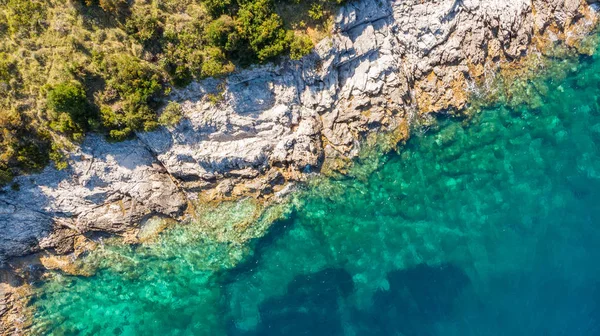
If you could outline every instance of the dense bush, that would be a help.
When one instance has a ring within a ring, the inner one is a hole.
[[[107,86],[109,89],[113,89],[118,93],[120,98],[135,105],[142,105],[151,103],[161,92],[162,88],[162,82],[160,73],[156,67],[145,61],[141,60],[129,55],[117,55],[106,59],[103,65],[103,69],[105,73]]]
[[[273,4],[272,0],[255,0],[241,4],[238,14],[236,22],[237,29],[242,37],[250,46],[250,48],[259,61],[264,61],[275,56],[282,54],[287,48],[291,40],[289,32],[283,28],[283,21],[277,14],[273,12]]]
[[[208,43],[213,46],[222,48],[228,51],[232,51],[236,48],[239,37],[233,18],[227,15],[222,15],[207,25],[205,32],[205,37]]]
[[[105,96],[105,105],[101,110],[102,123],[109,131],[110,136],[117,140],[126,139],[134,130],[151,130],[157,126],[157,117],[153,110],[159,103],[158,97],[163,93],[162,79],[159,70],[149,63],[128,55],[118,55],[105,60],[103,67],[106,78],[107,92],[116,94],[116,96]]]
[[[46,12],[46,8],[44,3],[39,0],[3,0],[4,3],[0,2],[6,10],[5,15],[6,15],[8,30],[11,34],[18,35],[28,35],[37,33],[43,28]]]
[[[234,0],[203,0],[202,2],[206,7],[208,11],[213,17],[217,17],[222,14],[226,12],[230,9],[233,4],[232,1],[236,1]]]
[[[4,84],[8,85],[12,76],[12,74],[15,70],[15,64],[13,59],[8,55],[4,53],[0,53],[0,85]]]
[[[205,53],[203,57],[203,62],[201,71],[202,77],[216,77],[224,75],[233,71],[234,67],[232,63],[228,60],[225,54],[221,49],[214,47],[209,47],[205,49]]]
[[[6,184],[12,179],[13,175],[28,171],[41,169],[48,163],[48,152],[49,140],[47,136],[38,132],[29,119],[16,109],[8,110],[0,109],[0,185]]]
[[[183,112],[181,107],[178,103],[174,102],[169,102],[162,112],[159,118],[159,123],[166,126],[171,126],[175,125],[179,123],[183,117]]]
[[[162,24],[157,15],[147,8],[143,8],[145,9],[134,12],[126,21],[125,30],[128,34],[147,48],[153,48],[162,34]]]
[[[49,108],[56,112],[69,114],[75,121],[82,124],[86,122],[86,119],[88,107],[87,99],[83,88],[81,84],[77,82],[63,82],[53,87],[48,91],[47,98],[47,103]]]
[[[75,140],[79,140],[83,138],[84,134],[95,122],[95,116],[87,100],[85,91],[81,84],[77,82],[65,82],[54,86],[47,92],[47,104],[50,111],[50,127],[54,130],[68,135]]]
[[[18,82],[18,72],[16,67],[16,63],[13,58],[9,55],[5,53],[0,52],[0,108],[10,108],[13,102],[11,98],[12,98],[17,94],[16,89]]]
[[[294,37],[294,38],[290,46],[290,57],[296,60],[301,58],[309,53],[314,48],[314,44],[311,38],[305,34],[301,34]]]
[[[9,183],[13,178],[13,175],[7,167],[3,167],[0,163],[0,186],[2,186]]]
[[[188,10],[190,16],[166,16],[163,35],[159,41],[162,52],[159,58],[159,62],[170,76],[175,85],[181,86],[189,83],[192,79],[201,77],[201,72],[205,42],[204,32],[205,22],[210,21],[210,18],[202,8],[196,8],[193,10]]]
[[[8,25],[8,19],[6,15],[6,14],[1,11],[0,12],[0,38],[1,38],[8,33],[9,26]]]
[[[314,3],[316,4],[313,4],[308,12],[309,17],[313,19],[314,20],[319,20],[323,18],[325,14],[324,10],[323,5],[319,3]]]

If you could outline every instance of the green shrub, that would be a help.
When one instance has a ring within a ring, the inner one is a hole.
[[[207,10],[213,17],[217,17],[225,13],[229,10],[232,5],[232,0],[202,0],[202,2],[205,6]]]
[[[67,168],[68,166],[67,158],[60,147],[56,142],[51,145],[51,149],[49,153],[49,158],[54,164],[57,170],[63,170]]]
[[[180,17],[170,17],[166,20],[163,37],[160,42],[162,51],[161,60],[162,66],[169,74],[175,85],[182,86],[188,84],[192,79],[202,77],[201,72],[204,53],[204,48],[206,47],[205,24],[211,20],[204,12],[199,12],[191,19],[184,19]]]
[[[107,87],[116,91],[121,99],[134,106],[144,105],[156,103],[155,99],[161,95],[163,90],[161,74],[154,66],[147,62],[126,54],[120,54],[106,60],[103,65],[105,72]]]
[[[310,37],[305,34],[300,35],[296,35],[293,40],[290,46],[290,57],[295,60],[297,60],[310,53],[313,48],[314,48],[314,44]]]
[[[6,16],[9,33],[16,35],[25,35],[25,36],[39,33],[43,27],[44,21],[46,17],[46,6],[42,4],[39,0],[7,0],[6,5],[6,9],[7,11]]]
[[[47,143],[38,142],[31,139],[24,139],[17,148],[17,152],[16,159],[18,163],[17,166],[26,171],[40,170],[46,166],[49,161]]]
[[[164,48],[163,61],[163,66],[170,76],[175,85],[182,86],[189,84],[195,77],[200,77],[203,57],[202,54],[202,48],[192,48],[180,47],[175,44],[169,44]]]
[[[9,30],[8,20],[6,16],[3,12],[0,11],[0,38],[7,34]]]
[[[117,130],[117,129],[109,131],[109,136],[111,140],[116,141],[123,141],[127,139],[131,136],[132,132],[133,131],[129,128],[124,128],[121,130]]]
[[[166,67],[169,72],[171,77],[174,84],[179,87],[183,87],[189,84],[193,79],[193,74],[188,66],[182,64],[178,65],[171,64]]]
[[[159,123],[166,126],[173,126],[179,123],[183,116],[183,111],[180,105],[176,102],[169,102],[165,108],[163,109],[162,113],[159,118]]]
[[[0,167],[0,187],[5,185],[11,182],[13,178],[13,175],[8,168],[4,168]]]
[[[117,108],[105,106],[101,110],[101,115],[104,126],[109,130],[109,134],[112,139],[120,141],[130,137],[134,131],[150,131],[158,126],[157,117],[153,110],[146,105],[139,105],[128,103],[126,102],[123,107]]]
[[[283,23],[280,17],[274,12],[272,0],[255,0],[241,4],[236,21],[236,25],[241,37],[247,42],[258,60],[262,62],[281,54],[287,49],[291,40],[291,35],[283,27]]]
[[[48,90],[47,97],[47,103],[49,108],[60,113],[66,113],[74,117],[78,121],[84,122],[89,108],[84,88],[80,83],[70,81],[68,82],[64,82],[57,85]]]
[[[80,83],[70,81],[58,84],[48,90],[47,97],[47,105],[50,110],[51,126],[54,129],[63,133],[71,135],[75,138],[81,138],[86,130],[88,130],[90,125],[96,117],[91,108],[88,102],[84,88]]]
[[[80,125],[73,120],[67,113],[61,113],[53,117],[50,123],[50,128],[55,131],[60,132],[68,136],[72,139],[76,141],[81,141],[83,138],[85,133],[85,129]]]
[[[13,76],[13,74],[16,70],[15,64],[11,56],[0,52],[0,82],[5,82],[3,83],[8,84]]]
[[[227,59],[225,53],[221,49],[214,47],[206,47],[205,53],[204,60],[202,64],[202,69],[201,71],[202,77],[217,77],[225,75],[233,71],[234,67],[232,63]]]
[[[158,17],[151,12],[152,11],[148,9],[143,11],[137,11],[127,19],[125,26],[126,32],[135,39],[146,47],[156,47],[162,34],[163,27]]]
[[[324,9],[322,4],[317,3],[313,3],[311,7],[308,12],[309,17],[313,19],[314,20],[321,20],[325,15]]]
[[[227,15],[223,15],[217,19],[213,21],[206,27],[205,34],[206,39],[210,45],[222,48],[225,50],[231,50],[235,49],[237,42],[239,38],[237,34],[234,19]]]

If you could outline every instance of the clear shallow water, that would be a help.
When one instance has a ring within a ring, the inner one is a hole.
[[[317,180],[292,200],[290,207],[272,210],[287,217],[274,223],[267,235],[248,244],[224,243],[227,229],[217,235],[205,234],[204,225],[181,227],[168,231],[157,243],[134,247],[110,246],[87,261],[103,268],[93,277],[58,276],[40,286],[32,307],[37,309],[34,332],[71,335],[433,335],[600,335],[600,93],[600,58],[552,62],[545,77],[512,85],[515,90],[497,105],[485,108],[470,121],[447,120],[415,137],[398,152],[360,160],[349,177]],[[229,229],[253,216],[252,205],[242,202],[233,208],[223,208],[218,221]],[[264,228],[272,212],[258,219]],[[259,236],[263,229],[256,229],[247,235]],[[205,223],[218,222],[210,216]]]

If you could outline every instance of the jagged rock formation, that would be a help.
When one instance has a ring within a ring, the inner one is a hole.
[[[62,172],[50,167],[40,174],[18,178],[19,190],[5,188],[0,194],[0,265],[12,257],[25,255],[43,249],[53,249],[60,254],[73,251],[76,236],[95,231],[122,233],[131,230],[143,219],[155,215],[180,217],[189,201],[203,195],[217,198],[247,195],[264,196],[280,190],[285,183],[304,179],[307,173],[319,171],[339,158],[350,158],[358,154],[362,138],[371,133],[400,131],[400,137],[408,137],[407,126],[415,116],[463,108],[473,83],[495,69],[501,63],[517,60],[533,45],[544,46],[561,39],[577,48],[578,38],[590,32],[597,20],[595,5],[579,0],[366,0],[352,2],[340,10],[332,37],[320,42],[314,53],[299,61],[291,61],[244,70],[223,80],[207,80],[174,92],[171,98],[181,104],[185,117],[179,125],[137,135],[137,139],[120,143],[108,143],[99,136],[89,135],[81,147],[70,155],[70,167]]]

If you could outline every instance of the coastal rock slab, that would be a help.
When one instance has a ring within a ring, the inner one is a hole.
[[[182,212],[186,204],[186,198],[172,179],[157,162],[152,153],[138,140],[134,140],[117,143],[109,143],[103,137],[96,135],[89,135],[79,149],[71,154],[71,165],[67,170],[61,171],[49,167],[39,174],[17,178],[18,191],[7,188],[0,193],[0,262],[11,256],[20,256],[38,250],[40,242],[50,234],[55,227],[68,228],[82,234],[91,231],[101,231],[114,233],[126,231],[145,217],[154,214],[176,217]],[[52,243],[45,247],[54,247]]]

